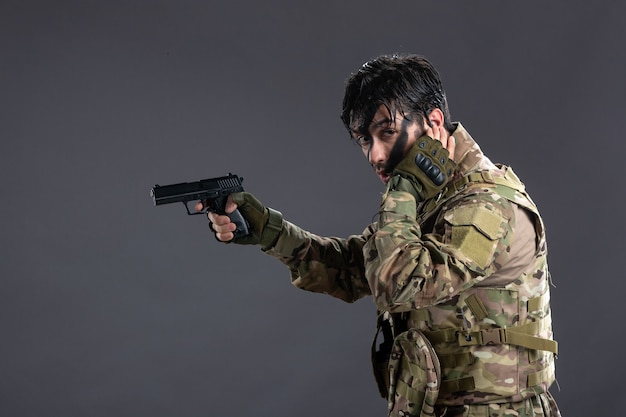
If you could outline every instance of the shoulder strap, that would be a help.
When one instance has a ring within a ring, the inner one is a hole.
[[[538,215],[538,211],[534,203],[526,192],[524,185],[510,167],[502,165],[497,165],[502,171],[496,171],[488,170],[471,172],[449,183],[440,194],[425,202],[420,211],[423,215],[422,221],[434,214],[433,210],[438,206],[470,187],[482,184],[488,185],[494,189],[496,193],[507,199],[528,209]],[[517,192],[521,197],[516,198]]]

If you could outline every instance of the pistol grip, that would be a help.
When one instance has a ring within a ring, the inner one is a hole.
[[[228,216],[232,222],[236,224],[236,229],[233,233],[235,238],[244,237],[249,235],[249,226],[246,220],[241,214],[237,208],[234,212],[228,214]]]

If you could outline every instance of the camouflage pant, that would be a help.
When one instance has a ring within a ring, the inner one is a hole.
[[[550,393],[542,393],[533,398],[529,398],[523,401],[514,403],[490,404],[476,404],[459,406],[455,407],[441,408],[441,417],[560,417],[561,415],[556,403]]]
[[[552,396],[548,393],[543,393],[519,402],[495,404],[475,404],[447,407],[437,404],[441,382],[441,370],[439,361],[431,344],[421,332],[415,329],[411,329],[397,336],[394,341],[389,361],[389,390],[388,395],[389,417],[532,417],[560,417],[560,412]]]

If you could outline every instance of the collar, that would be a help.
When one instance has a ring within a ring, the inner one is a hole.
[[[482,151],[478,144],[474,140],[466,129],[458,122],[453,124],[456,128],[452,134],[456,141],[456,145],[454,159],[457,165],[455,172],[457,176],[462,176],[470,172],[479,170],[498,169]]]

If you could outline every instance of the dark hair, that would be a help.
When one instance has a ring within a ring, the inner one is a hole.
[[[367,130],[375,113],[381,105],[386,106],[393,118],[397,110],[404,116],[411,119],[415,117],[420,124],[433,108],[438,108],[444,113],[444,127],[451,132],[455,129],[452,124],[445,94],[439,74],[433,65],[423,56],[413,54],[401,55],[395,54],[380,56],[363,64],[359,70],[351,75],[346,84],[341,118],[347,129],[351,131],[355,126],[359,130]]]

